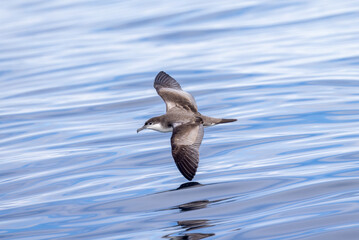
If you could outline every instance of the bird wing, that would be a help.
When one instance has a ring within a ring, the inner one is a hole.
[[[199,148],[203,138],[204,133],[203,126],[201,122],[194,123],[188,123],[177,126],[173,129],[173,133],[171,139],[172,155],[179,170],[186,179],[192,180],[195,175],[198,166],[199,160]]]
[[[182,90],[180,84],[173,78],[166,73],[161,70],[156,77],[154,83],[154,87],[159,95],[164,101],[166,105],[166,112],[173,108],[178,107],[176,108],[181,108],[187,111],[191,111],[195,113],[199,110],[198,109],[195,100],[192,95]]]

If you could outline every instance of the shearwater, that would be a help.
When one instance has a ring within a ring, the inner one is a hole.
[[[154,87],[159,95],[164,101],[166,105],[166,114],[151,118],[145,122],[144,126],[138,129],[137,128],[137,133],[145,129],[150,129],[162,132],[172,132],[171,143],[172,151],[172,155],[179,170],[186,179],[192,180],[196,173],[199,161],[199,148],[203,138],[204,132],[203,128],[206,127],[218,124],[236,121],[238,119],[224,119],[205,116],[199,113],[196,103],[192,95],[182,90],[180,84],[173,78],[161,70],[156,77],[154,83]]]

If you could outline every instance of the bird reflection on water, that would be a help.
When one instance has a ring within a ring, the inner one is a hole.
[[[177,225],[184,229],[181,233],[176,232],[177,236],[170,236],[173,234],[168,234],[162,237],[167,239],[176,240],[183,240],[187,239],[196,240],[207,238],[215,235],[214,233],[187,233],[190,231],[213,226],[211,225],[209,220],[203,219],[197,219],[193,220],[187,220],[177,221]],[[199,201],[194,201],[178,205],[172,209],[178,209],[182,212],[190,211],[195,210],[206,208],[211,201],[207,200],[197,200]],[[179,190],[194,187],[198,187],[202,185],[197,182],[188,182],[179,186],[176,190]]]
[[[95,203],[82,209],[81,212],[85,212],[93,216],[117,216],[121,219],[123,217],[135,219],[139,213],[148,211],[151,209],[156,209],[156,215],[151,216],[151,221],[146,221],[141,224],[141,229],[149,232],[153,229],[153,225],[161,223],[167,225],[166,234],[162,238],[171,239],[203,239],[208,237],[215,236],[214,232],[208,232],[215,228],[217,223],[212,219],[204,219],[198,216],[196,210],[204,209],[211,205],[224,201],[228,201],[228,198],[224,199],[217,199],[211,200],[205,199],[201,199],[198,193],[208,186],[195,182],[187,182],[171,190],[164,191],[153,194],[149,194],[134,198],[114,200],[104,203]],[[121,238],[123,233],[121,229],[128,228],[129,221],[119,221],[116,226],[116,231],[121,232]],[[155,216],[163,211],[177,216],[175,218],[158,218]],[[108,233],[108,228],[97,229],[97,233],[104,235]],[[81,237],[86,238],[91,236],[85,233]],[[133,234],[131,232],[127,234]]]
[[[166,235],[162,238],[165,238],[173,240],[196,240],[203,239],[209,237],[214,236],[214,234],[209,234],[193,233],[190,233],[186,234],[182,236],[175,236],[173,237]]]

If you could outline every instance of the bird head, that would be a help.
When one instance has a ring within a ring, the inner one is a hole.
[[[154,117],[146,121],[144,125],[141,128],[137,129],[137,133],[145,129],[150,129],[158,131],[161,131],[162,127],[161,123],[158,117]]]

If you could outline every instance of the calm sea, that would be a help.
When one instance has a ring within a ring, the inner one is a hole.
[[[28,240],[33,239],[170,239],[174,240],[187,239],[292,239],[355,240],[359,234],[359,1],[314,0],[294,1],[201,1],[170,1],[12,0],[1,2],[0,14],[0,239]],[[201,113],[215,117],[237,118],[238,122],[207,128],[200,150],[200,165],[193,183],[189,184],[176,168],[171,155],[170,135],[151,131],[135,132],[149,117],[164,114],[165,106],[153,87],[154,76],[162,69],[179,81],[183,88],[195,97]]]

